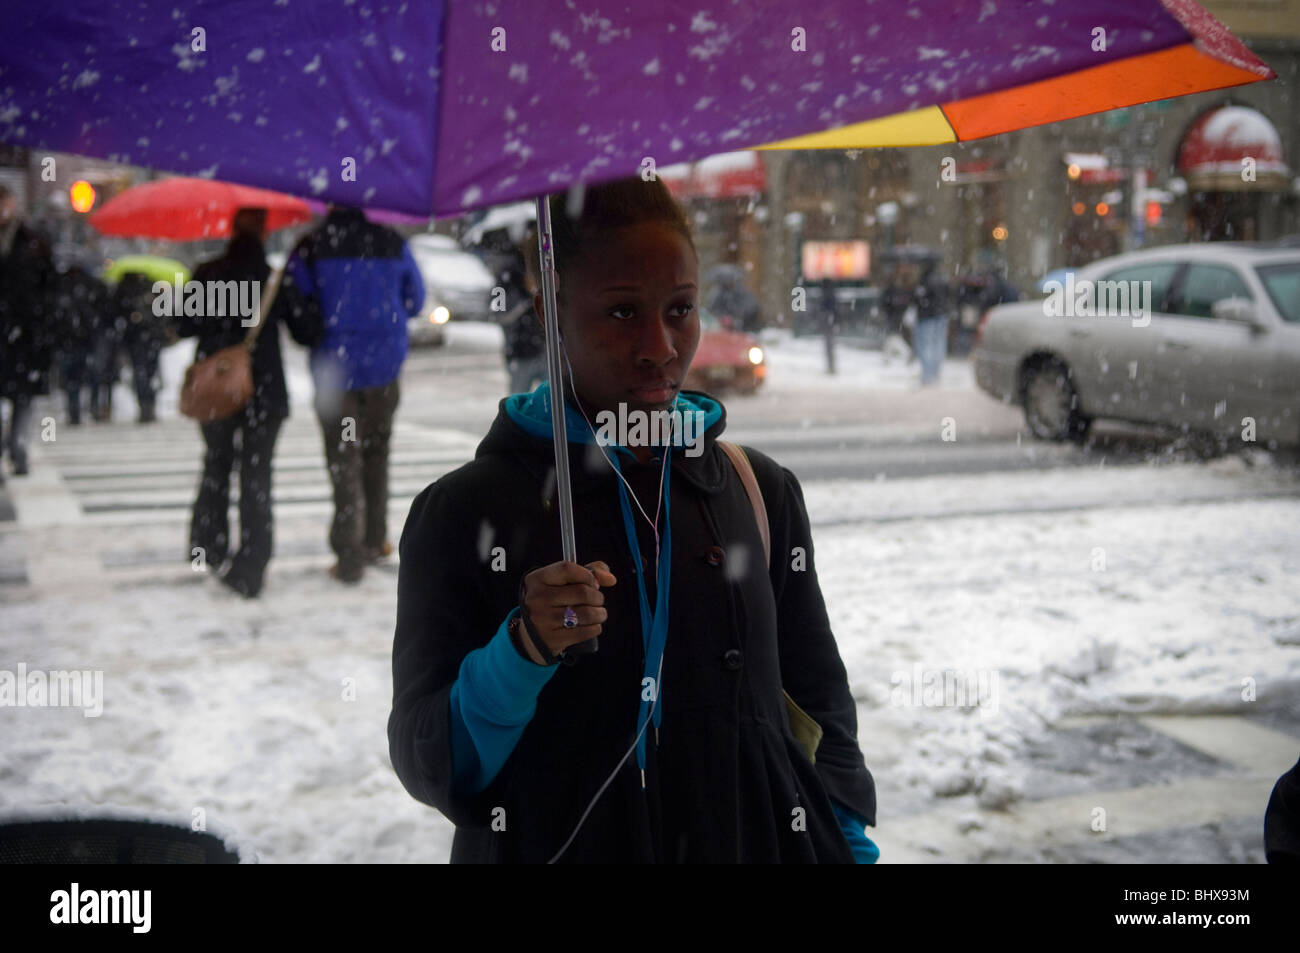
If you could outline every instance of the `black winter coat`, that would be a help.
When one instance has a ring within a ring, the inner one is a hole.
[[[251,368],[255,393],[245,412],[257,419],[267,416],[284,418],[290,413],[283,367],[279,328],[282,319],[297,342],[311,347],[319,338],[319,328],[309,320],[300,326],[299,312],[277,306],[278,298],[266,316],[253,350]],[[192,279],[197,282],[259,281],[262,296],[267,295],[270,272],[262,243],[252,238],[239,237],[233,240],[221,257],[201,264],[195,269]],[[181,315],[176,318],[177,332],[181,337],[198,336],[195,360],[201,360],[224,348],[239,344],[249,332],[238,313],[222,316]]]
[[[769,511],[773,560],[766,571],[754,512],[737,473],[714,441],[725,425],[725,413],[705,434],[705,453],[693,458],[674,451],[671,486],[672,550],[670,624],[661,685],[662,729],[647,745],[647,786],[643,792],[634,755],[629,756],[562,858],[564,862],[853,862],[831,807],[830,796],[875,823],[875,790],[856,740],[856,712],[817,581],[809,523],[798,480],[763,453],[747,448]],[[508,417],[504,405],[472,461],[424,490],[414,501],[402,536],[394,662],[394,699],[388,727],[392,763],[407,791],[456,823],[452,862],[545,862],[562,846],[595,793],[635,740],[643,659],[636,581],[612,471],[595,447],[570,444],[578,560],[606,560],[619,582],[605,591],[607,615],[597,652],[559,669],[540,694],[535,714],[497,778],[476,796],[453,791],[449,697],[463,657],[489,641],[515,604],[522,574],[562,558],[551,441],[530,436]],[[813,765],[791,735],[781,687],[821,723],[825,733]],[[660,468],[629,463],[623,467],[642,504],[655,498]],[[648,575],[655,562],[650,527],[641,519],[641,544]],[[506,553],[507,572],[493,571],[493,548]],[[806,569],[791,569],[795,546],[806,552]],[[504,808],[505,831],[491,827],[497,807]]]
[[[54,325],[57,329],[57,348],[66,355],[79,357],[88,353],[101,335],[106,333],[112,321],[109,291],[104,282],[81,267],[75,265],[58,278],[55,300],[55,317]]]
[[[55,294],[56,276],[49,243],[40,233],[20,224],[14,233],[12,247],[7,255],[0,247],[0,397],[49,394],[49,376],[56,336]]]

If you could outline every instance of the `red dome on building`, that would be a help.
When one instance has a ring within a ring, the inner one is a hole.
[[[1178,169],[1192,191],[1229,191],[1268,190],[1286,187],[1287,166],[1284,160],[1281,138],[1272,123],[1257,110],[1239,106],[1226,106],[1205,113],[1193,124],[1184,137],[1178,153]],[[1243,170],[1250,167],[1245,159],[1253,160],[1253,175],[1243,176]]]

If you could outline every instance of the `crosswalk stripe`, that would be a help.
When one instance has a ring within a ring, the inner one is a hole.
[[[185,512],[192,506],[202,471],[204,444],[198,428],[187,420],[163,420],[146,427],[128,424],[86,425],[56,431],[54,441],[32,441],[32,476],[12,486],[19,524],[33,526],[88,522],[116,522],[133,515],[149,520]],[[432,482],[471,459],[482,437],[453,429],[406,423],[399,419],[394,424],[389,463],[391,499],[405,509],[410,499]],[[278,512],[304,514],[331,507],[332,494],[320,432],[316,421],[301,416],[289,418],[277,441],[273,466],[274,504]],[[232,507],[239,502],[239,479],[233,473],[229,487]]]

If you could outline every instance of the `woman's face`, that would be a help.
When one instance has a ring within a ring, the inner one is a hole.
[[[601,232],[585,246],[560,280],[564,299],[559,304],[560,324],[576,390],[588,412],[617,411],[621,402],[630,410],[646,411],[671,408],[696,352],[700,336],[697,308],[698,258],[687,240],[669,226],[658,223],[645,223]],[[539,295],[536,313],[543,314]]]

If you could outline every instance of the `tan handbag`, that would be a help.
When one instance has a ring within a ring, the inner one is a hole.
[[[770,566],[770,530],[765,503],[750,462],[743,449],[737,444],[727,441],[717,440],[717,444],[728,456],[739,475],[749,497],[763,543],[766,564]],[[784,697],[792,733],[813,763],[824,731],[816,720],[801,708],[783,688]]]
[[[267,292],[258,307],[258,319],[250,328],[242,342],[222,349],[187,368],[181,390],[179,408],[181,414],[204,423],[228,419],[247,405],[252,398],[254,391],[251,362],[256,341],[278,290],[281,273],[277,271],[268,284]]]

